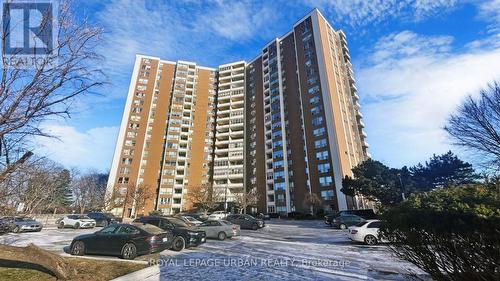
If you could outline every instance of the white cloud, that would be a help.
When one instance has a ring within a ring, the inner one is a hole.
[[[53,135],[58,138],[38,138],[36,142],[38,146],[36,150],[36,153],[54,160],[62,164],[66,167],[75,167],[83,169],[88,169],[95,168],[104,172],[108,170],[111,165],[111,163],[118,132],[118,127],[103,127],[93,128],[83,132],[79,131],[73,127],[64,125],[59,125],[52,124],[43,126],[48,133]]]
[[[478,7],[479,13],[479,17],[490,22],[497,23],[495,24],[500,24],[500,0],[492,0],[488,1],[484,1],[480,3],[479,3]]]
[[[256,3],[250,2],[223,2],[219,3],[212,9],[206,13],[200,16],[197,25],[201,31],[208,29],[224,38],[236,41],[237,40],[247,40],[252,38],[262,31],[268,32],[267,31],[264,25],[267,23],[276,21],[274,20],[275,14],[273,13],[271,5],[264,6],[254,5]]]
[[[418,21],[436,14],[445,12],[455,7],[458,1],[454,0],[373,0],[369,1],[363,0],[354,0],[350,1],[340,0],[305,0],[309,4],[318,7],[332,14],[332,19],[336,22],[348,25],[352,27],[361,27],[370,24],[379,23],[388,19],[397,17],[413,21]]]
[[[386,161],[396,166],[413,163],[427,159],[433,153],[440,153],[453,148],[446,134],[442,129],[448,116],[466,95],[476,93],[495,79],[500,79],[500,48],[470,48],[460,54],[451,52],[451,38],[447,36],[427,37],[408,31],[404,31],[381,38],[374,49],[369,63],[361,66],[357,73],[362,101],[366,104],[363,109],[372,153],[374,158]]]

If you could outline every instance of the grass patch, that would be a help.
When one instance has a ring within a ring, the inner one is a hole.
[[[10,268],[0,267],[0,280],[19,281],[55,281],[56,278],[46,273],[37,270],[20,268]]]
[[[72,277],[71,280],[82,281],[94,280],[97,281],[104,281],[113,279],[147,267],[147,265],[143,264],[119,261],[109,261],[89,259],[79,258],[73,258],[63,257],[78,273]],[[54,276],[34,269],[20,268],[0,267],[0,280],[19,281],[53,281],[57,280]]]

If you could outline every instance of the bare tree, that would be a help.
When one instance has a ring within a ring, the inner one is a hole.
[[[133,215],[135,218],[138,214],[145,215],[146,215],[145,210],[147,203],[152,201],[156,198],[155,193],[150,186],[146,185],[138,185],[131,194],[130,202],[132,202],[133,210]]]
[[[477,99],[470,96],[460,105],[456,112],[449,117],[447,124],[444,128],[452,138],[455,144],[479,153],[488,160],[489,164],[493,164],[494,168],[500,169],[500,86],[499,82],[495,82],[485,90],[481,90],[480,95]]]
[[[125,216],[125,211],[127,208],[131,208],[132,212],[130,215],[135,217],[139,214],[145,215],[145,208],[148,202],[152,202],[156,198],[155,193],[150,186],[145,185],[123,184],[118,187],[113,189],[112,192],[106,193],[103,201],[104,203],[104,209],[108,211],[113,211],[117,209],[122,209],[121,217],[124,218]]]
[[[321,205],[322,201],[320,197],[315,193],[309,193],[305,196],[304,201],[304,203],[311,208],[311,213],[314,214],[318,207]]]
[[[247,192],[237,193],[233,193],[234,199],[234,203],[239,209],[241,214],[242,213],[246,213],[248,207],[253,206],[255,206],[260,198],[260,195],[255,187]]]
[[[2,29],[0,36],[2,47],[2,57],[3,67],[0,72],[0,180],[3,180],[29,158],[32,154],[27,144],[32,136],[52,136],[41,128],[41,123],[50,118],[59,117],[63,118],[68,117],[77,97],[90,92],[104,83],[105,78],[100,68],[102,59],[95,51],[102,34],[102,29],[91,25],[84,19],[75,20],[71,12],[71,1],[62,1],[59,9],[57,21],[58,29],[51,59],[44,59],[37,64],[36,68],[26,69],[5,62],[15,54],[8,53],[6,48],[10,30]],[[50,23],[50,19],[44,13],[41,26],[40,33]],[[10,22],[10,26],[22,24],[18,22]]]
[[[62,209],[69,205],[70,197],[69,183],[70,179],[69,172],[58,164],[45,158],[33,157],[27,161],[18,169],[7,177],[4,181],[0,182],[0,205],[4,206],[5,210],[9,210],[14,211],[21,203],[24,207],[22,211],[28,214],[38,212],[36,213],[51,211],[57,208]]]
[[[89,210],[101,210],[104,206],[104,198],[106,190],[106,181],[107,175],[101,174],[95,171],[91,171],[84,174],[79,175],[78,171],[73,171],[73,178],[71,188],[73,193],[74,205],[79,212],[79,213],[83,213]]]
[[[204,185],[200,187],[191,187],[189,191],[187,196],[189,201],[196,207],[202,208],[204,215],[207,215],[208,211],[214,209],[219,205],[222,200],[222,193],[219,189],[215,189],[208,185]]]

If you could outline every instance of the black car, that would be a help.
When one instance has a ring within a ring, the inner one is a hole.
[[[264,220],[257,219],[250,215],[246,214],[233,214],[228,216],[227,216],[226,220],[231,222],[231,223],[239,225],[241,229],[249,229],[256,230],[265,226],[265,224]]]
[[[198,246],[201,244],[206,242],[206,235],[205,231],[201,231],[194,227],[188,225],[180,219],[175,217],[146,216],[135,219],[134,222],[139,223],[151,224],[156,226],[162,229],[167,230],[173,231],[174,237],[173,244],[171,249],[175,251],[180,251],[185,248]]]
[[[335,217],[332,221],[332,227],[338,228],[343,230],[348,228],[350,226],[356,225],[366,220],[360,216],[347,214],[345,215]]]
[[[109,225],[122,222],[122,219],[120,218],[115,217],[114,215],[110,213],[94,212],[90,212],[86,214],[90,219],[94,219],[96,222],[96,226],[100,226],[105,227]]]
[[[166,231],[152,225],[142,224],[113,224],[102,229],[94,233],[77,236],[73,240],[70,247],[70,251],[71,255],[76,255],[81,256],[87,254],[96,254],[121,256],[122,258],[131,260],[140,255],[158,252],[168,249],[172,246],[173,238],[172,232]]]
[[[332,214],[329,214],[324,216],[325,222],[324,220],[325,224],[330,225],[331,225],[334,218],[338,216],[338,214],[336,213]]]

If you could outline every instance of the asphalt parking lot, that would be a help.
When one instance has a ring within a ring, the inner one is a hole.
[[[333,229],[324,225],[322,221],[297,221],[273,220],[267,222],[267,227],[256,231],[242,230],[241,237],[224,241],[212,240],[196,248],[187,249],[181,252],[165,251],[155,255],[143,256],[137,259],[156,264],[157,271],[143,280],[191,280],[195,278],[202,280],[216,280],[221,278],[225,280],[277,280],[281,279],[292,280],[404,280],[410,273],[422,274],[409,263],[395,259],[384,245],[370,246],[353,243],[347,238],[347,232]],[[19,246],[24,246],[32,243],[43,248],[65,255],[74,236],[99,230],[101,228],[87,229],[59,229],[55,228],[45,228],[40,232],[16,234],[12,233],[0,236],[0,243]],[[115,257],[99,256],[94,258],[119,259]]]

